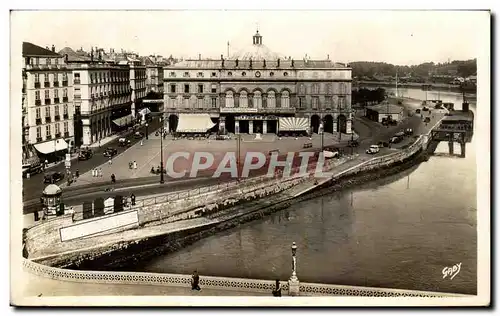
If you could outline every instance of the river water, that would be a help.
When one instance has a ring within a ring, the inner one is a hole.
[[[347,285],[368,286],[475,294],[476,290],[477,253],[476,236],[476,175],[474,139],[467,146],[466,158],[447,157],[448,144],[441,143],[429,161],[419,164],[400,174],[375,181],[354,189],[325,195],[314,199],[298,203],[287,209],[259,221],[252,222],[197,242],[177,252],[156,258],[135,267],[136,271],[175,273],[191,273],[196,269],[202,275],[285,280],[289,278],[291,270],[291,242],[297,242],[298,277],[301,281]],[[446,102],[455,102],[455,109],[461,109],[461,94],[440,92],[439,98]],[[461,263],[461,271],[452,279],[443,277],[442,269]],[[403,96],[425,100],[425,91],[414,89],[405,89]],[[438,92],[428,92],[427,99],[437,99]],[[475,104],[471,102],[471,107],[475,112]]]

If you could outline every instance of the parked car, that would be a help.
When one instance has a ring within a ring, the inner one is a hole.
[[[407,128],[406,130],[405,128],[404,134],[410,136],[408,135],[413,135],[413,129],[409,128]]]
[[[349,140],[348,142],[348,146],[351,147],[358,147],[359,145],[359,144],[358,140]]]
[[[424,106],[422,109],[422,111],[429,111],[429,108],[428,108]]]
[[[117,154],[117,149],[109,147],[104,151],[103,155],[106,157],[110,157],[109,158]]]
[[[430,121],[430,117],[426,117],[424,120],[425,123],[429,123]]]
[[[64,179],[64,174],[60,172],[49,172],[44,175],[44,183],[48,183],[51,184],[56,183]]]
[[[380,148],[385,147],[389,147],[389,143],[387,142],[380,141],[378,144],[379,149]]]
[[[371,145],[366,151],[367,154],[375,154],[379,152],[380,150],[379,146],[377,145]]]
[[[421,109],[416,109],[415,113],[416,112],[418,114],[422,113],[421,112]]]
[[[135,131],[134,137],[137,139],[143,138],[144,137],[144,133],[143,133],[139,131],[137,131],[136,133]]]
[[[81,150],[78,156],[79,161],[80,160],[86,160],[90,159],[93,155],[92,151],[90,150]]]
[[[129,139],[124,138],[120,138],[118,142],[118,145],[121,147],[125,147],[130,146],[131,142]]]
[[[38,161],[39,162],[32,163],[23,167],[22,176],[26,178],[28,173],[30,176],[34,174],[37,174],[43,172],[44,168],[42,163]]]
[[[394,136],[390,139],[390,143],[397,144],[395,143],[400,143],[403,139],[403,137],[399,136]]]

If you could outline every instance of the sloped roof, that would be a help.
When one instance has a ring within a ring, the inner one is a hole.
[[[293,60],[293,68],[292,65],[292,60],[286,59],[280,59],[280,63],[279,68],[286,69],[317,69],[340,68],[346,68],[347,66],[343,64],[334,62],[327,60],[322,60],[318,61],[310,60],[306,61],[302,60]],[[222,60],[214,60],[206,59],[204,60],[187,60],[168,66],[168,68],[187,69],[217,69],[222,68]],[[277,59],[270,60],[266,59],[264,64],[264,60],[252,60],[251,64],[253,69],[258,69],[265,68],[274,69],[278,68],[278,63]],[[238,66],[236,66],[236,60],[224,60],[224,69],[240,69],[242,70],[250,68],[250,60],[238,60]]]
[[[268,47],[262,44],[253,44],[243,49],[239,50],[239,51],[232,55],[230,59],[235,60],[237,59],[242,61],[247,60],[257,61],[266,60],[276,60],[279,58],[283,59],[284,55],[271,51]]]
[[[69,62],[82,62],[89,61],[92,59],[91,58],[81,53],[79,54],[69,47],[65,47],[59,51],[59,54],[64,56],[67,55],[68,61]]]
[[[23,56],[40,56],[55,57],[60,56],[60,55],[52,51],[36,45],[28,42],[23,42],[22,51]]]
[[[402,112],[403,108],[400,106],[392,104],[386,103],[381,103],[383,104],[379,104],[371,106],[367,106],[368,109],[375,111],[382,114],[398,114]]]

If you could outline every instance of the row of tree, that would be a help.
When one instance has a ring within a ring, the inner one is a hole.
[[[392,64],[381,62],[377,62],[361,61],[349,63],[353,71],[353,77],[365,77],[372,78],[376,76],[396,76],[396,72],[401,77],[416,77],[427,78],[432,75],[452,75],[462,77],[467,77],[477,73],[477,63],[475,58],[471,60],[460,61],[456,60],[448,63],[436,63],[432,62],[409,66],[394,65]]]
[[[352,91],[351,100],[352,104],[359,104],[365,106],[373,104],[377,104],[385,100],[386,96],[386,92],[384,88],[371,89],[362,88],[358,89],[353,89]]]

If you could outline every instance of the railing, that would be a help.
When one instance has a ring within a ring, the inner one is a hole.
[[[64,97],[62,98],[63,102],[68,102],[68,97]]]
[[[54,83],[54,87],[59,87],[59,82],[58,81],[54,81],[53,85]]]
[[[51,117],[45,117],[45,121],[46,123],[50,123],[51,121]]]
[[[292,114],[296,112],[296,109],[291,107],[289,108],[280,108],[276,107],[270,108],[260,108],[240,107],[221,107],[220,110],[221,113],[275,113],[288,113]]]
[[[100,284],[122,284],[139,285],[191,287],[191,275],[179,274],[133,272],[95,271],[85,271],[61,269],[39,264],[27,259],[23,259],[23,270],[40,277],[63,282],[74,282]],[[470,297],[467,295],[452,293],[433,292],[380,288],[310,283],[300,283],[300,296],[353,296],[376,297]],[[204,288],[219,289],[253,293],[271,293],[275,286],[275,280],[267,280],[236,278],[205,276],[203,274],[200,278],[200,286]],[[284,296],[288,290],[288,281],[281,280],[281,286]]]
[[[60,99],[57,97],[54,98],[54,102],[55,104],[59,103]]]
[[[81,83],[80,79],[74,79],[73,83],[76,84],[80,84]]]
[[[49,98],[47,99],[45,99],[45,103],[43,104],[47,105],[50,105],[51,103],[51,99]]]
[[[66,80],[67,81],[62,81],[62,85],[63,87],[67,87],[68,85],[68,81]]]
[[[41,100],[39,99],[37,100],[35,100],[35,105],[40,106],[41,104]]]
[[[44,85],[45,88],[50,87],[50,82],[46,81],[45,80]]]
[[[34,85],[35,88],[40,88],[40,82],[35,82]]]

